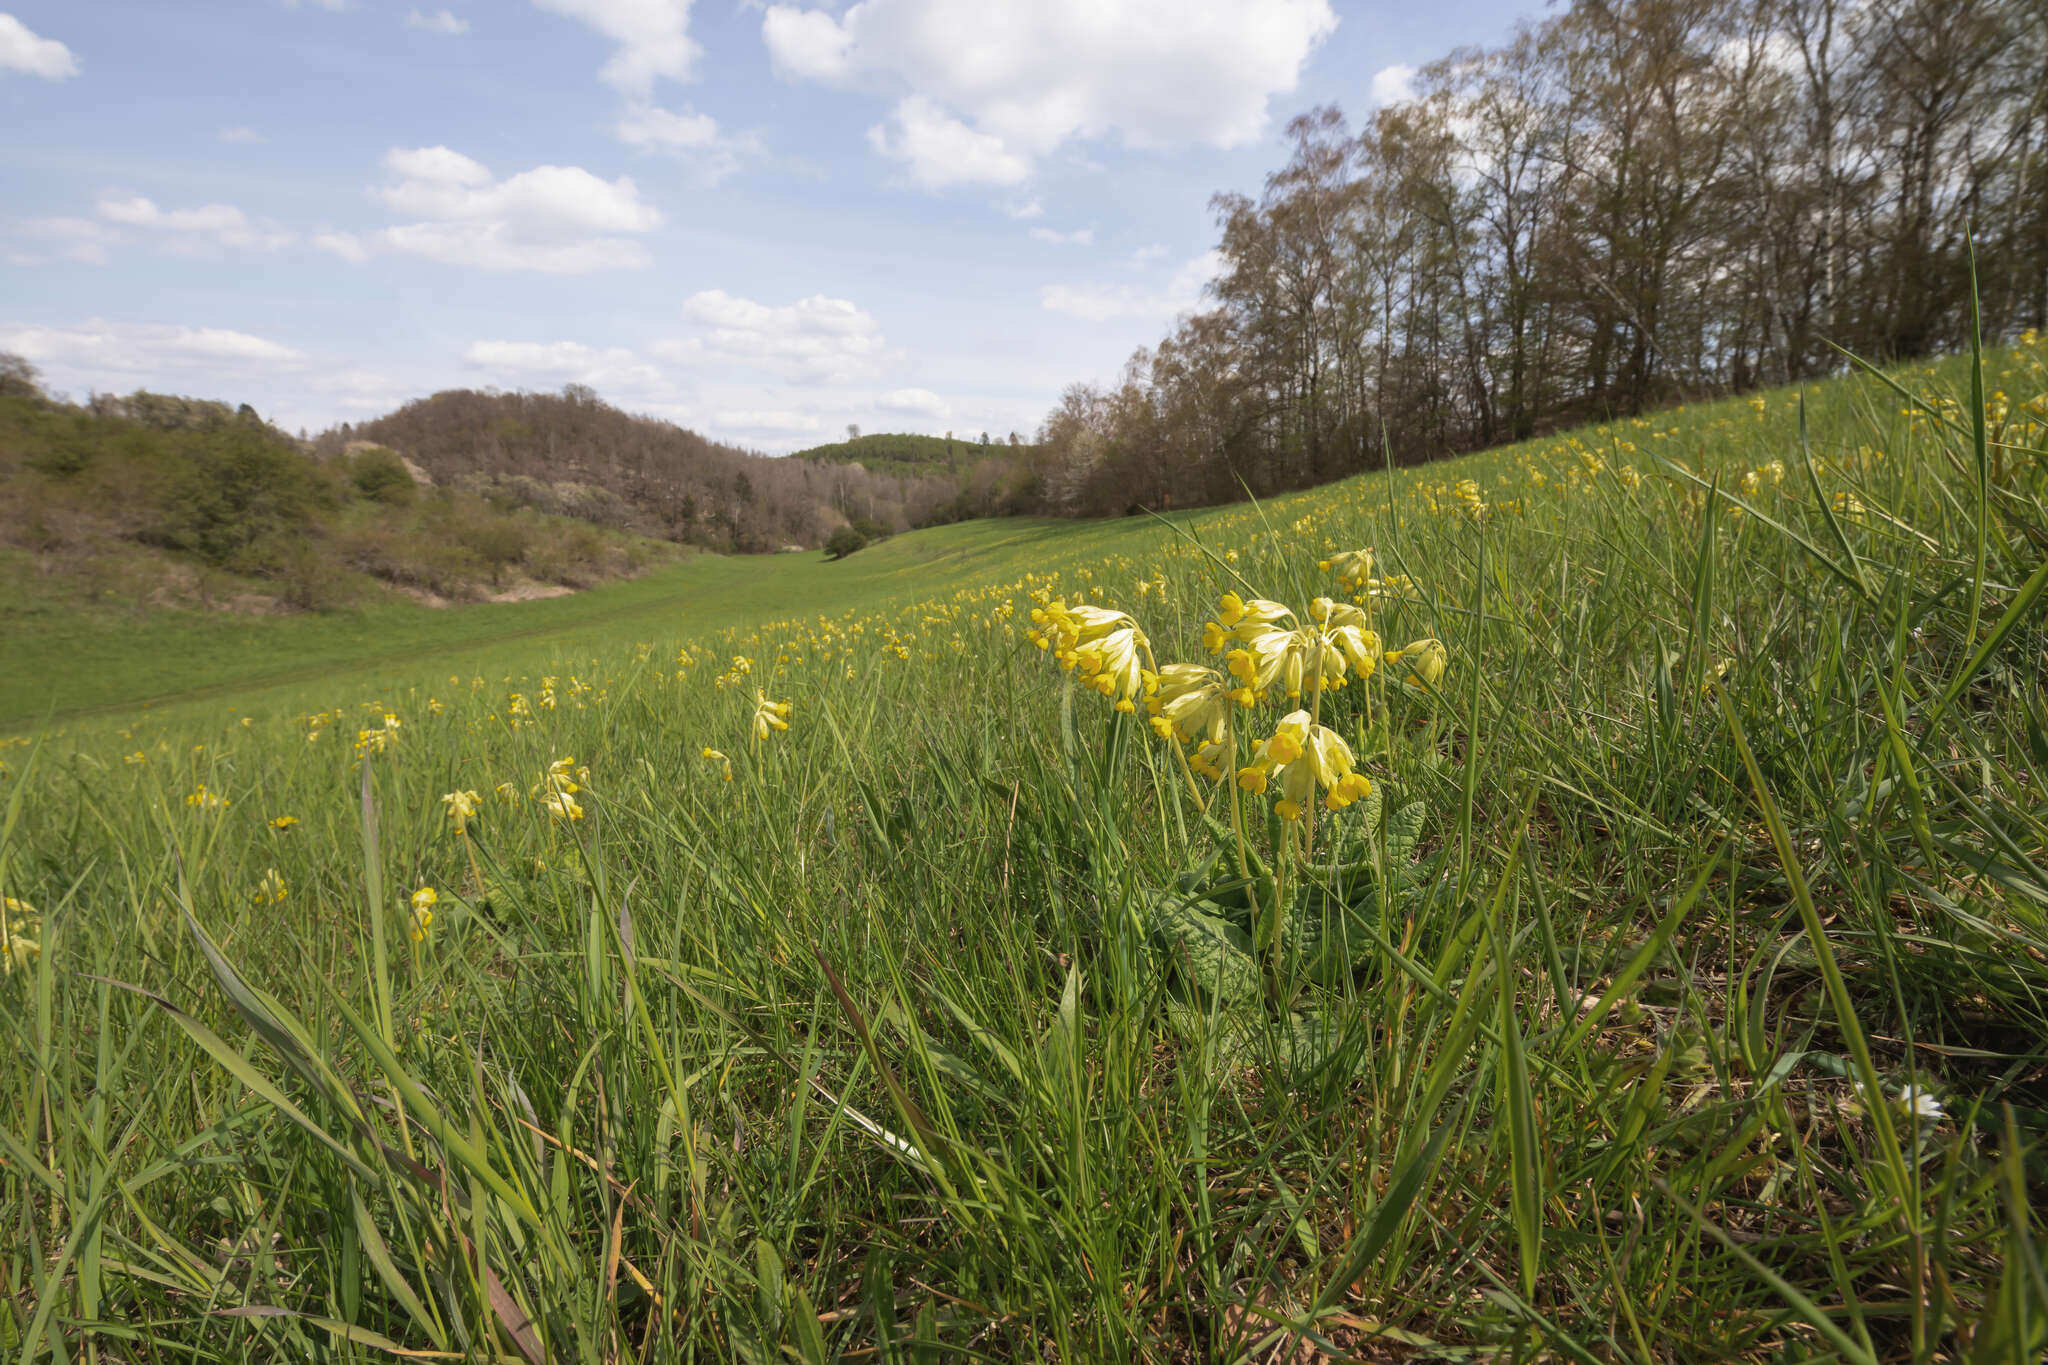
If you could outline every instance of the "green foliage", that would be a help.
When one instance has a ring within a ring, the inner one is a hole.
[[[372,446],[358,451],[347,459],[347,475],[356,492],[371,501],[394,506],[402,506],[411,503],[417,495],[417,484],[401,457],[395,452],[383,447]]]
[[[866,547],[869,538],[851,524],[836,529],[827,540],[825,547],[828,557],[834,560],[843,559]]]
[[[796,452],[791,458],[828,463],[859,463],[872,472],[908,477],[946,477],[960,474],[966,466],[992,453],[992,448],[970,440],[907,434],[873,433],[846,441],[821,445]]]

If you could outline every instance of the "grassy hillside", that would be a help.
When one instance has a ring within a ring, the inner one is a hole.
[[[10,923],[0,1013],[21,1062],[0,1072],[0,1343],[19,1356],[386,1360],[394,1350],[499,1358],[2021,1360],[2046,1348],[2048,793],[2048,347],[1994,356],[1980,406],[1964,366],[1710,405],[1191,518],[1056,525],[993,522],[901,536],[850,559],[708,560],[532,615],[545,634],[359,650],[364,666],[18,739],[7,748],[0,873]]]

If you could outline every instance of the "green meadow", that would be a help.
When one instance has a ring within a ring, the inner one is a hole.
[[[983,521],[902,535],[852,556],[693,557],[635,580],[534,604],[251,619],[212,615],[27,620],[0,679],[0,889],[9,900],[0,994],[0,1353],[60,1361],[1818,1360],[2015,1362],[2048,1349],[2048,621],[2048,347],[2034,340],[1981,358],[1684,408],[1247,506],[1100,522]]]

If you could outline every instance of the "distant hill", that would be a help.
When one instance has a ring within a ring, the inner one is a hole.
[[[856,516],[891,531],[951,518],[958,485],[935,468],[774,458],[720,443],[669,422],[616,409],[585,387],[572,385],[558,393],[447,390],[409,403],[383,418],[325,433],[315,444],[323,453],[344,451],[351,441],[368,440],[400,452],[436,481],[612,527],[722,550],[765,552],[791,545],[815,547]]]
[[[815,462],[860,465],[872,473],[906,477],[961,479],[984,459],[1008,460],[1020,452],[1029,452],[1030,446],[1013,447],[1005,442],[993,442],[985,446],[978,440],[895,433],[876,433],[795,452],[790,458]]]

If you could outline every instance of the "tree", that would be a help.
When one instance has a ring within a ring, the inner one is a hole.
[[[41,374],[39,368],[18,353],[0,351],[0,397],[42,397]]]
[[[859,551],[867,545],[867,538],[850,525],[836,529],[827,540],[825,547],[829,560],[839,560]]]
[[[846,427],[847,439],[849,443],[858,441],[861,436],[861,429],[858,424],[850,423]]]

